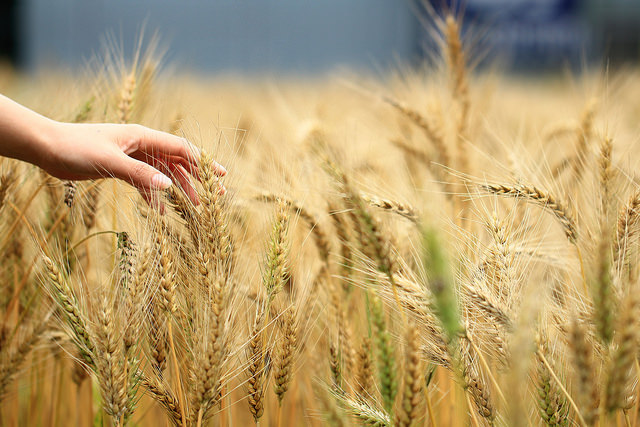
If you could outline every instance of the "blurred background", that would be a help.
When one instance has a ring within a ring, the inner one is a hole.
[[[131,52],[143,27],[147,36],[157,30],[161,36],[162,46],[167,49],[166,60],[185,70],[204,73],[279,74],[320,74],[342,66],[379,72],[403,64],[416,64],[428,57],[432,44],[425,13],[427,9],[455,9],[464,15],[467,32],[479,59],[498,60],[509,69],[522,71],[557,70],[594,63],[637,61],[640,56],[640,0],[479,0],[455,1],[433,0],[426,6],[414,0],[326,0],[320,1],[274,0],[4,0],[0,4],[0,56],[21,69],[34,72],[53,65],[75,67],[83,64],[99,49],[107,34],[123,43],[124,51]]]

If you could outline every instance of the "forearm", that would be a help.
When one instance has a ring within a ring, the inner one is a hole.
[[[47,118],[23,106],[0,94],[0,155],[26,161],[41,166],[44,156],[48,155],[49,149],[48,145],[57,122]]]
[[[200,165],[200,151],[183,138],[137,125],[125,124],[73,124],[54,121],[36,113],[0,94],[0,155],[25,161],[36,165],[58,179],[71,180],[94,179],[112,177],[128,182],[139,190],[143,198],[150,203],[156,191],[166,189],[174,183],[170,177],[175,178],[194,204],[199,201],[188,174],[197,175]],[[213,173],[219,176],[226,174],[226,169],[214,162],[210,163]]]

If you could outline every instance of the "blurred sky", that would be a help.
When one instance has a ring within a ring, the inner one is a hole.
[[[167,51],[166,59],[180,68],[204,73],[283,74],[318,74],[341,66],[378,71],[406,63],[416,64],[431,47],[429,30],[417,18],[426,8],[414,0],[21,0],[3,0],[0,13],[0,52],[29,71],[53,64],[79,66],[99,50],[107,34],[122,42],[126,52],[131,52],[143,26],[148,36],[157,30]],[[435,10],[455,9],[464,13],[470,37],[479,42],[474,48],[491,58],[498,57],[513,69],[557,68],[590,60],[602,62],[603,57],[636,60],[639,56],[640,0],[475,0],[459,1],[431,0]]]

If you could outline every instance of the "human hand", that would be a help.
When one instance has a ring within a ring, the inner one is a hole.
[[[153,194],[158,190],[163,190],[172,185],[171,177],[176,180],[194,204],[199,204],[197,193],[191,182],[189,175],[198,177],[199,150],[185,139],[166,133],[138,125],[120,124],[76,124],[56,122],[51,132],[44,138],[40,158],[33,161],[50,174],[61,179],[76,180],[93,179],[103,177],[114,177],[125,181],[134,186],[148,203],[154,204]],[[219,176],[225,176],[226,170],[220,165],[216,164],[214,172]]]

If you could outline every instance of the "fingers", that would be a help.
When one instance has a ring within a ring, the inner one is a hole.
[[[184,170],[199,181],[201,181],[199,171],[199,167],[188,162],[184,159],[180,157],[174,156],[160,156],[159,158],[155,158],[145,155],[146,161],[152,164],[155,162],[160,162],[169,165],[173,164],[182,166]]]
[[[164,190],[168,188],[172,185],[171,179],[152,166],[146,163],[123,154],[111,168],[111,171],[115,177],[125,181],[129,183],[140,190],[152,191],[155,190]]]
[[[197,174],[200,156],[200,149],[185,139],[174,135],[141,126],[141,134],[140,139],[137,145],[138,150],[152,157],[165,160],[168,163],[179,163],[194,176],[199,176]],[[225,176],[227,172],[223,166],[216,162],[212,162],[213,173],[219,176]]]
[[[199,205],[199,199],[196,191],[190,179],[189,174],[185,168],[180,162],[172,163],[147,156],[144,156],[144,160],[163,173],[173,179],[175,179],[194,205]]]
[[[142,197],[148,205],[157,210],[160,214],[164,214],[165,210],[164,203],[161,202],[159,192],[168,188],[172,185],[172,180],[167,176],[152,166],[146,163],[123,154],[111,168],[111,171],[115,177],[120,179],[136,187]]]
[[[200,154],[200,150],[185,139],[171,134],[143,127],[138,147],[140,150],[155,157],[168,156],[175,156],[183,158],[192,165],[197,166]]]
[[[200,180],[199,168],[200,150],[185,139],[163,132],[136,125],[131,128],[132,139],[121,145],[123,152],[117,163],[110,168],[114,176],[128,182],[139,190],[142,196],[150,205],[164,211],[163,207],[155,193],[159,190],[165,190],[172,185],[172,177],[176,181],[195,205],[199,205],[199,199],[189,174]],[[221,177],[227,174],[226,168],[215,162],[211,162],[212,173]],[[220,191],[224,194],[225,189],[222,185]]]
[[[189,175],[185,168],[178,164],[165,164],[156,160],[152,165],[130,157],[120,160],[119,165],[114,170],[116,177],[124,180],[137,188],[144,200],[152,207],[157,210],[162,214],[165,212],[165,205],[161,202],[160,191],[165,190],[172,185],[172,181],[167,175],[174,177],[189,198],[195,205],[199,205],[199,199],[197,193],[190,180]]]
[[[169,176],[176,181],[193,204],[197,206],[200,202],[197,192],[191,181],[189,174],[184,167],[178,164],[168,164],[156,161],[152,164],[158,169]]]

